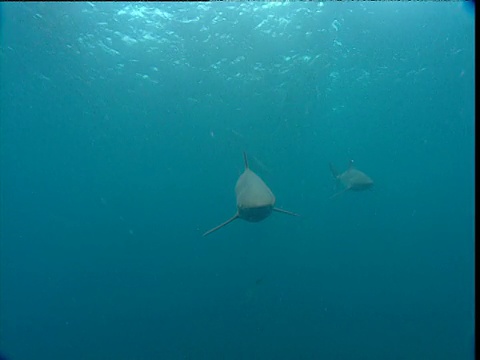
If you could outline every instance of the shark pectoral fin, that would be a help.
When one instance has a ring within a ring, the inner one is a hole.
[[[347,187],[331,196],[330,199],[332,199],[342,194],[348,190],[350,189]]]
[[[296,216],[300,216],[300,215],[293,212],[292,212],[278,208],[274,207],[272,210],[277,212],[289,215]]]
[[[239,217],[238,213],[237,212],[234,216],[223,223],[213,228],[206,232],[202,235],[204,237],[210,234],[215,231],[216,231],[230,223],[235,220]]]

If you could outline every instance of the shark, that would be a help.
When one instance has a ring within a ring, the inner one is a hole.
[[[237,211],[230,219],[204,233],[203,236],[206,236],[216,231],[237,219],[242,219],[249,222],[259,222],[270,216],[272,212],[277,212],[294,216],[300,216],[293,212],[282,209],[275,206],[276,199],[273,193],[263,180],[249,168],[247,156],[245,152],[243,154],[245,167],[244,171],[239,177],[236,183],[235,190]]]
[[[366,190],[371,189],[374,184],[373,180],[367,175],[363,172],[357,169],[354,165],[353,160],[350,160],[348,169],[342,173],[338,172],[331,163],[329,164],[331,173],[338,183],[343,184],[343,189],[330,197],[332,198],[336,197],[347,191],[362,191]]]

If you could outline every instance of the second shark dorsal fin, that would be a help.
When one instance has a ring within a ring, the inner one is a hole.
[[[245,169],[249,169],[248,160],[246,152],[244,150],[243,154],[244,158]]]

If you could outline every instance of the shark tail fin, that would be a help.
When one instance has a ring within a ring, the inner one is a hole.
[[[246,152],[244,150],[243,154],[244,158],[245,168],[247,169],[249,168],[247,156]]]

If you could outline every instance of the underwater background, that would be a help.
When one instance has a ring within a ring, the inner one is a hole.
[[[2,3],[0,31],[1,238],[0,247],[0,352],[9,360],[56,359],[474,359],[474,12],[462,2],[227,2],[193,3],[78,3]],[[275,213],[259,224],[238,220],[205,238],[201,234],[235,214],[235,182],[243,170],[243,150],[248,154],[250,166],[276,194],[276,206],[301,214],[298,218]],[[328,163],[345,172],[350,159],[376,183],[371,191],[348,191],[330,200],[337,189]]]

